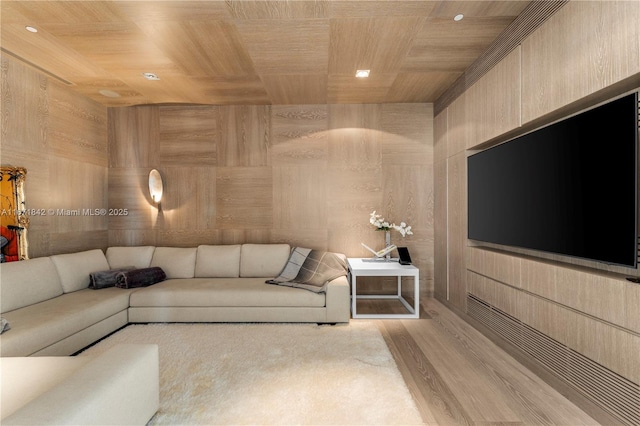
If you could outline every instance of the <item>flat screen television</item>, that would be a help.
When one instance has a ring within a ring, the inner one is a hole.
[[[638,93],[633,93],[511,140],[468,157],[468,239],[535,250],[635,268],[637,264],[638,246],[637,233]]]

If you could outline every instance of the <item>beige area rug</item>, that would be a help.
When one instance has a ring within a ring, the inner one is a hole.
[[[216,424],[295,425],[327,424],[336,425],[402,425],[423,424],[418,410],[377,327],[371,322],[352,321],[349,325],[323,326],[304,324],[164,324],[130,325],[78,355],[96,355],[119,343],[155,343],[159,345],[160,363],[160,408],[149,424],[174,425],[212,425]],[[122,395],[131,399],[135,395]]]

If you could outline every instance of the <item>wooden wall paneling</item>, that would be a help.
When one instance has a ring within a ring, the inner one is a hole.
[[[466,262],[465,258],[467,241],[467,219],[466,182],[467,177],[466,166],[466,153],[463,151],[449,158],[447,167],[448,177],[448,201],[447,220],[448,242],[448,269],[449,301],[458,308],[464,311],[466,306]]]
[[[76,231],[53,233],[49,234],[49,248],[50,254],[56,254],[73,253],[96,249],[106,250],[109,245],[109,238],[107,230],[93,230],[91,231]]]
[[[2,83],[1,90],[1,100],[2,120],[0,120],[1,132],[1,146],[3,150],[11,147],[29,152],[40,152],[48,150],[48,100],[49,80],[45,77],[18,61],[0,52],[0,62]],[[3,157],[2,165],[10,164]]]
[[[556,275],[556,271],[560,268],[556,265],[537,261],[536,260],[523,258],[521,261],[521,288],[526,291],[536,294],[551,300],[557,300]]]
[[[640,286],[633,283],[624,283],[624,325],[627,329],[632,330],[637,333],[640,333],[640,315],[637,308],[640,306]]]
[[[361,105],[355,105],[331,104],[329,108],[329,162],[330,166],[346,170],[350,169],[364,171],[379,168],[382,163],[382,133],[380,129],[381,112],[380,105],[365,104]]]
[[[144,246],[146,245],[157,246],[157,229],[145,229],[141,230],[133,229],[109,229],[108,234],[108,246]]]
[[[436,161],[434,165],[434,268],[434,296],[440,300],[446,300],[447,296],[447,283],[448,279],[447,254],[448,249],[447,240],[447,160]]]
[[[467,289],[469,293],[474,295],[489,303],[494,304],[496,300],[495,293],[495,286],[489,283],[490,280],[474,271],[468,270],[466,274],[467,276]]]
[[[289,229],[292,233],[312,229],[327,229],[327,204],[328,190],[327,167],[322,165],[306,165],[304,166],[281,166],[273,167],[273,229]]]
[[[434,117],[434,163],[441,161],[445,161],[448,157],[448,109]]]
[[[578,318],[580,314],[570,310],[564,309],[559,305],[527,293],[521,291],[517,293],[517,313],[516,317],[525,324],[541,332],[564,345],[572,348],[576,348],[576,342]],[[554,365],[559,365],[562,371],[566,371],[568,367],[569,359],[562,357],[557,357],[553,359]]]
[[[329,230],[325,228],[313,228],[300,230],[284,229],[277,229],[277,228],[270,231],[270,243],[285,243],[290,245],[293,247],[297,246],[310,248],[318,250],[339,252],[340,253],[345,253],[344,246],[329,247]]]
[[[107,189],[107,168],[64,158],[50,156],[50,188],[52,192],[50,199],[50,204],[47,208],[47,215],[52,216],[50,223],[50,232],[54,233],[78,231],[107,230],[108,226],[108,211],[100,212],[100,209],[106,209],[108,204]]]
[[[368,257],[372,255],[360,245],[364,243],[373,248],[381,248],[384,243],[384,237],[369,224],[370,213],[374,210],[380,211],[383,201],[382,167],[360,169],[360,165],[354,162],[353,169],[345,169],[329,166],[327,176],[328,187],[327,208],[327,224],[329,231],[329,246],[352,257]]]
[[[329,247],[340,247],[350,257],[366,257],[370,254],[360,245],[361,241],[372,247],[381,247],[383,239],[369,223],[369,214],[375,210],[382,212],[384,208],[383,204],[382,133],[379,129],[381,118],[381,105],[334,105],[329,105],[329,139],[328,174],[330,193],[328,206]]]
[[[69,158],[85,163],[90,163],[105,167],[108,165],[107,112],[105,107],[87,98],[69,90],[70,89],[57,82],[52,82],[48,86],[48,110],[49,114],[48,135],[48,143],[51,148],[51,153],[57,156]]]
[[[446,109],[434,118],[434,296],[440,300],[447,300],[447,268],[447,161],[447,124],[448,110]]]
[[[218,165],[227,167],[236,166],[267,166],[270,162],[269,154],[270,146],[270,106],[222,106],[220,110],[220,120],[221,136],[218,148]]]
[[[382,160],[384,165],[398,165],[402,164],[413,165],[432,165],[434,160],[434,127],[433,108],[432,104],[382,104],[381,109],[381,121],[380,126],[382,133]]]
[[[0,163],[4,166],[14,166],[25,167],[28,173],[25,182],[25,200],[27,208],[48,209],[50,205],[50,188],[48,146],[48,79],[12,58],[2,54],[0,60],[2,82],[1,91],[1,104],[2,120],[0,120]],[[30,220],[29,233],[29,257],[43,256],[49,254],[49,231],[51,216],[32,216]]]
[[[640,337],[608,324],[591,318],[585,315],[577,315],[577,344],[573,349],[636,383],[640,383],[640,370],[638,364],[640,349]]]
[[[329,124],[328,109],[327,105],[306,105],[284,106],[271,106],[271,120],[270,159],[273,166],[327,165],[328,151],[328,128]]]
[[[522,95],[523,101],[522,122],[526,123],[606,87],[640,72],[640,4],[636,2],[619,1],[601,2],[569,2],[522,43]]]
[[[271,235],[272,231],[269,229],[220,229],[221,240],[220,243],[223,244],[264,243],[272,243]]]
[[[433,258],[434,254],[433,213],[433,166],[385,165],[383,167],[383,202],[384,208],[380,211],[386,219],[397,224],[404,222],[412,226],[413,235],[404,237],[395,230],[391,230],[391,243],[400,246],[408,246],[414,265],[420,269],[421,290],[426,294],[433,294]]]
[[[109,166],[113,168],[123,167],[134,168],[140,167],[155,168],[159,166],[159,155],[160,150],[159,143],[160,138],[159,129],[159,106],[139,106],[124,108],[109,108],[108,112],[109,138]]]
[[[521,106],[520,91],[520,46],[514,50],[477,82],[466,92],[466,99],[468,103],[467,120],[470,125],[466,148],[470,148],[520,126],[520,110]]]
[[[216,167],[216,226],[221,229],[271,229],[273,225],[273,180],[271,167]]]
[[[188,230],[192,231],[214,229],[216,225],[216,167],[164,167],[161,172],[163,178],[164,190],[161,206],[160,225],[158,229],[180,231]]]
[[[577,270],[567,267],[558,267],[556,271],[556,296],[555,301],[564,305],[614,324],[623,325],[625,311],[622,307],[624,306],[624,284],[620,279],[615,280],[596,273]]]
[[[108,178],[109,208],[118,209],[127,209],[128,214],[123,216],[117,215],[109,216],[109,231],[121,230],[142,231],[157,229],[161,226],[162,214],[153,203],[149,194],[148,185],[149,167],[141,168],[110,168]],[[117,240],[123,240],[119,236]],[[143,239],[149,238],[145,235]]]
[[[159,111],[159,163],[161,167],[184,167],[215,166],[217,162],[217,147],[219,139],[218,117],[219,107],[215,106],[160,106]]]
[[[221,243],[220,231],[216,229],[196,229],[190,228],[188,229],[183,228],[179,229],[159,229],[157,232],[156,246],[184,247],[196,247],[200,245],[216,245]]]
[[[467,146],[471,145],[468,141],[470,123],[468,119],[467,96],[466,91],[454,101],[447,109],[448,113],[447,122],[447,157],[451,157],[465,150]]]

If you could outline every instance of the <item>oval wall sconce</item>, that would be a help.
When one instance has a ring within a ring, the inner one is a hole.
[[[159,204],[162,198],[163,192],[163,185],[162,178],[159,172],[155,169],[152,169],[149,175],[149,189],[150,195],[155,204]]]

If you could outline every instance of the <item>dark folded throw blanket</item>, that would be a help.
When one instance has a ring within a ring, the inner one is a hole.
[[[166,273],[159,267],[149,267],[151,268],[136,269],[129,271],[119,273],[116,280],[116,287],[123,288],[132,288],[145,287],[166,280]]]
[[[341,276],[347,276],[347,265],[345,260],[337,254],[305,248],[296,247],[292,251],[288,261],[283,270],[278,277],[265,282],[269,284],[275,284],[306,289],[317,293],[325,291],[327,283]]]
[[[116,284],[118,274],[135,269],[135,266],[120,268],[102,271],[94,272],[90,274],[90,280],[89,289],[101,289],[110,287],[114,287]]]

